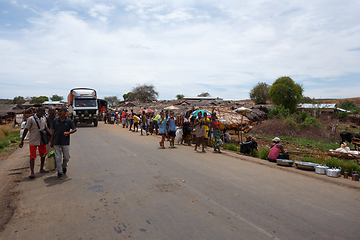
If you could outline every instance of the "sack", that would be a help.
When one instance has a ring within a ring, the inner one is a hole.
[[[175,142],[179,143],[182,139],[183,136],[182,129],[178,129],[176,132]]]
[[[38,127],[40,132],[41,140],[45,145],[48,144],[48,138],[46,130],[40,130],[40,128],[39,124],[35,118],[34,116],[34,118],[36,123]]]
[[[47,157],[46,159],[45,168],[52,171],[53,170],[54,170],[56,166],[55,165],[55,158],[53,157]]]
[[[52,171],[53,170],[56,168],[55,155],[55,153],[53,149],[51,150],[50,150],[47,156],[45,164],[45,168]]]

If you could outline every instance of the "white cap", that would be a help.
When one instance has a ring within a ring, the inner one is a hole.
[[[280,138],[276,137],[271,141],[276,142],[280,142],[282,140]]]

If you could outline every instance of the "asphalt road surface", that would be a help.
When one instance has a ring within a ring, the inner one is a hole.
[[[199,239],[360,239],[360,190],[342,186],[286,171],[278,168],[262,165],[232,157],[230,153],[217,154],[208,148],[206,153],[195,152],[192,147],[179,145],[176,149],[159,149],[159,137],[151,136],[141,136],[115,125],[105,125],[101,122],[98,127],[79,126],[78,132],[71,136],[71,157],[67,175],[62,181],[57,180],[56,173],[38,174],[35,180],[28,180],[28,170],[14,190],[19,193],[16,198],[16,211],[4,230],[0,234],[0,239]],[[17,151],[28,151],[27,146]],[[18,161],[28,161],[24,158]],[[36,169],[39,162],[37,158]]]

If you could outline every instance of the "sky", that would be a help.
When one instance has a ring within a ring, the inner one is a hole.
[[[335,98],[358,97],[360,92],[360,0],[224,0],[220,1],[210,0],[109,0],[105,1],[93,0],[27,0],[0,0],[0,98],[27,97],[44,95],[50,97],[55,94],[66,97],[71,89],[77,87],[95,88],[100,98],[117,95],[122,100],[122,95],[138,85],[153,84],[159,94],[159,99],[175,99],[175,95],[196,96],[203,92],[209,92],[211,96],[226,99],[248,99],[250,90],[259,82],[271,84],[280,76],[290,76],[295,82],[303,85],[304,95],[313,98]]]

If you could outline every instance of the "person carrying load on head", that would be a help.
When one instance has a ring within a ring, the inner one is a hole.
[[[289,159],[289,155],[287,151],[285,151],[282,144],[280,144],[281,139],[277,137],[276,136],[273,140],[272,139],[273,143],[270,149],[269,155],[268,156],[268,160],[271,162],[276,162],[276,159]]]

